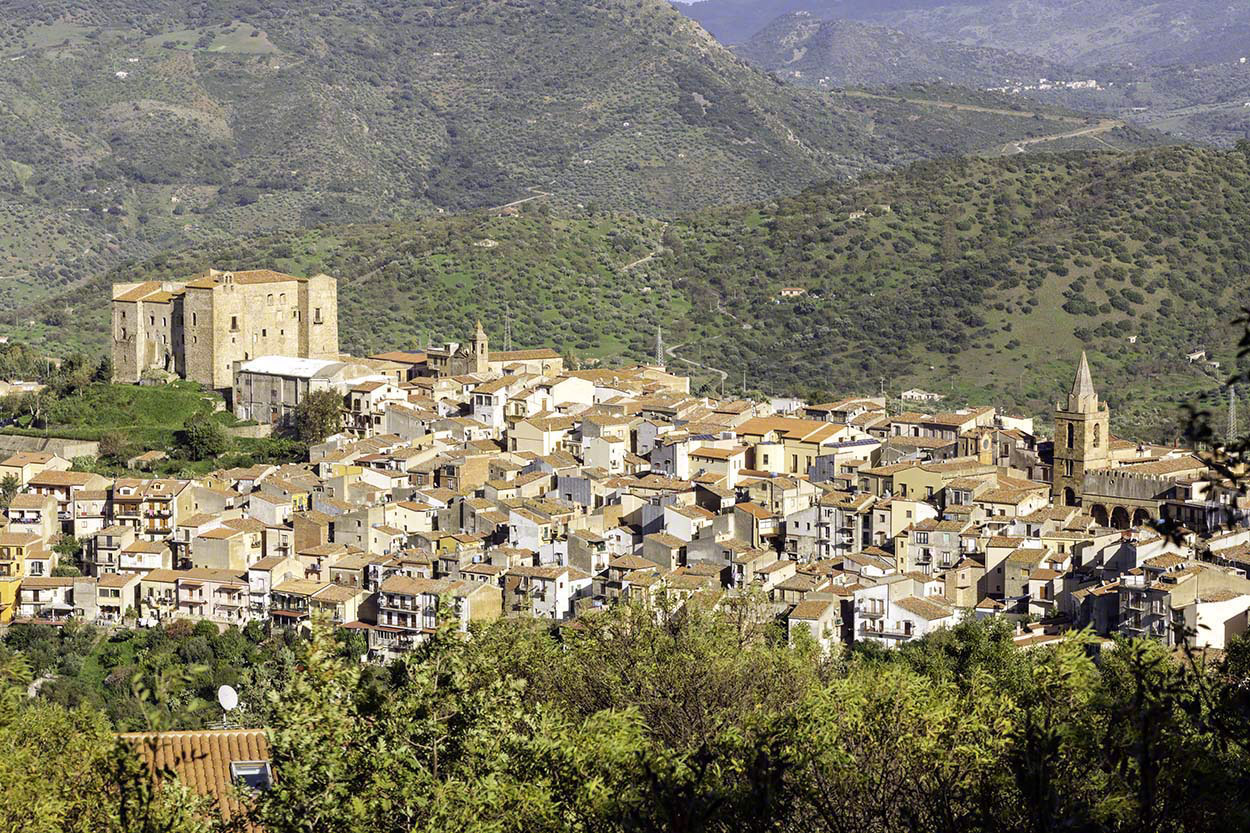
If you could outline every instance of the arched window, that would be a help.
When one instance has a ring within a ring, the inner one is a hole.
[[[1100,447],[1101,437],[1101,427],[1099,423],[1095,423],[1093,426],[1092,442],[1092,446],[1096,448]]]
[[[1075,436],[1074,423],[1066,423],[1066,447],[1070,449],[1074,447]]]

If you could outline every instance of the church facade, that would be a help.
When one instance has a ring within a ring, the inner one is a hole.
[[[479,319],[472,340],[469,344],[461,344],[450,342],[440,347],[427,348],[426,354],[428,366],[435,376],[442,377],[489,373],[490,367],[489,340]]]
[[[1056,404],[1051,496],[1055,506],[1078,506],[1100,527],[1124,530],[1157,521],[1164,515],[1164,506],[1176,498],[1179,482],[1202,476],[1207,467],[1200,459],[1184,449],[1152,447],[1114,441],[1109,432],[1110,410],[1099,398],[1092,381],[1087,356],[1083,353],[1067,400]]]

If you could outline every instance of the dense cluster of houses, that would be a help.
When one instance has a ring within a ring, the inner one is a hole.
[[[1111,436],[1084,357],[1067,400],[1055,409],[1055,441],[1039,441],[1031,420],[984,407],[932,413],[890,412],[883,398],[859,397],[819,404],[712,399],[691,395],[689,380],[657,366],[569,371],[551,350],[490,353],[480,326],[471,344],[385,357],[403,369],[397,379],[343,389],[343,431],[311,449],[307,463],[217,471],[195,480],[106,477],[76,470],[52,453],[22,452],[0,462],[21,483],[0,533],[0,622],[88,620],[145,625],[177,619],[299,628],[317,619],[365,633],[373,656],[392,656],[427,637],[443,605],[461,624],[519,615],[565,624],[623,601],[670,608],[753,595],[794,633],[805,631],[826,648],[860,639],[894,645],[970,617],[1006,617],[1020,624],[1022,642],[1043,642],[1075,627],[1217,646],[1246,629],[1250,598],[1250,535],[1237,489],[1210,479],[1203,461],[1185,449],[1135,444]],[[62,534],[82,540],[81,576],[56,575]],[[240,372],[291,368],[266,358]]]

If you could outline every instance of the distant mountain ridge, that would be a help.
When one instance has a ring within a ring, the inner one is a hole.
[[[957,85],[979,88],[1001,86],[1044,78],[1068,77],[1071,70],[1040,58],[1002,50],[933,41],[897,30],[843,19],[823,20],[807,12],[797,12],[775,19],[745,43],[733,48],[736,53],[758,66],[814,83],[837,87],[854,86],[875,86],[940,80]]]
[[[0,277],[0,306],[38,309],[49,288],[71,285],[131,257],[271,231],[494,207],[538,197],[562,211],[584,205],[668,217],[712,204],[743,203],[920,159],[1000,148],[1007,140],[1061,130],[1061,123],[796,89],[743,62],[662,0],[276,0],[262,4],[249,0],[10,0],[0,20]]]
[[[1250,17],[1244,4],[1221,0],[953,0],[706,0],[676,7],[701,24],[723,42],[741,45],[779,16],[805,10],[817,17],[850,19],[900,29],[925,38],[1007,50],[1032,55],[1066,65],[1090,67],[1114,62],[1156,66],[1174,63],[1208,64],[1238,58],[1250,52]]]

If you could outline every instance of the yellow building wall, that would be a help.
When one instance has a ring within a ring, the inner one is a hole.
[[[21,582],[21,578],[11,578],[7,579],[0,579],[0,614],[0,624],[7,624],[13,620],[16,612],[18,591]]]

